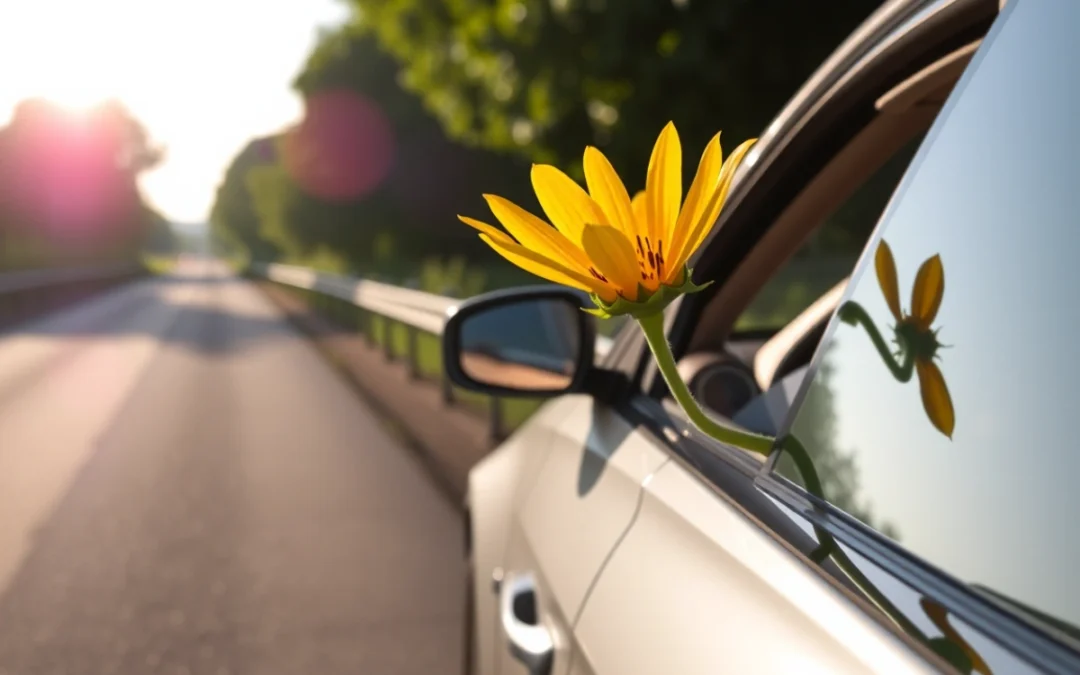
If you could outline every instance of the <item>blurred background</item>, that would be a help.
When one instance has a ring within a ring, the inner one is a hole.
[[[367,277],[457,297],[534,280],[495,256],[454,214],[488,215],[480,194],[494,192],[538,211],[527,176],[530,162],[554,163],[580,179],[582,150],[593,143],[607,154],[632,191],[642,188],[651,144],[666,121],[677,122],[690,172],[706,139],[722,127],[725,148],[758,134],[793,92],[851,30],[881,3],[874,0],[832,0],[826,3],[777,0],[302,0],[165,3],[130,0],[11,2],[0,5],[0,123],[0,270],[80,264],[208,246],[237,262],[284,262]],[[814,293],[785,282],[742,321],[769,324],[769,315],[790,316],[785,304],[801,309]],[[827,266],[830,253],[849,243],[833,239],[805,248],[800,255]]]
[[[541,400],[485,395],[455,387],[445,376],[441,335],[452,299],[538,280],[496,256],[456,214],[491,220],[482,193],[500,194],[540,214],[529,180],[530,163],[553,163],[580,180],[584,147],[599,146],[633,192],[642,189],[652,144],[666,122],[676,123],[690,176],[706,141],[720,129],[726,150],[761,132],[784,103],[881,0],[152,0],[0,0],[0,673],[171,673],[455,673],[466,643],[466,522],[461,507],[470,469],[535,411]],[[885,175],[868,180],[767,285],[738,323],[740,329],[778,329],[848,273],[910,155],[899,154]],[[518,340],[537,323],[499,315],[506,337],[558,356],[556,372],[572,346],[553,340]],[[580,485],[595,485],[591,454],[582,456]],[[364,285],[302,268],[388,282]],[[259,276],[254,263],[291,263]]]

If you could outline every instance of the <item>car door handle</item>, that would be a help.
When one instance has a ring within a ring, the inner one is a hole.
[[[546,675],[550,672],[554,648],[554,644],[551,633],[540,621],[538,608],[535,576],[527,572],[522,573],[510,573],[503,581],[500,591],[500,617],[503,631],[508,641],[510,651],[513,657],[526,666],[530,675]]]

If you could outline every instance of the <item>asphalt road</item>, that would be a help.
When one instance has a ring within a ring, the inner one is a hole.
[[[188,262],[171,278],[138,282],[0,336],[0,675],[210,674],[458,673],[463,594],[460,516],[417,461],[254,287],[205,262]]]

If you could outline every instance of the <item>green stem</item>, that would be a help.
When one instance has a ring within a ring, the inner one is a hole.
[[[676,364],[664,331],[662,311],[650,315],[637,318],[660,371],[672,394],[690,419],[702,432],[721,442],[766,456],[771,451],[775,438],[739,430],[717,423],[705,413],[694,399],[678,371]]]
[[[913,350],[907,348],[903,349],[904,361],[898,364],[876,325],[864,308],[859,304],[853,301],[849,301],[840,308],[839,313],[840,319],[851,325],[861,324],[884,362],[898,381],[904,383],[911,379],[914,368]]]
[[[809,557],[818,562],[831,555],[837,565],[865,594],[871,602],[875,605],[900,628],[913,636],[927,640],[926,635],[900,610],[868,579],[842,549],[829,532],[815,523],[811,523],[820,545]],[[796,437],[789,435],[782,441],[782,448],[792,459],[803,478],[803,482],[808,492],[820,499],[824,499],[821,482],[808,452]]]
[[[690,419],[702,432],[721,442],[768,456],[776,439],[772,437],[734,429],[718,423],[710,418],[696,402],[679,373],[664,331],[663,314],[659,312],[638,319],[659,369],[672,394]],[[850,559],[827,530],[813,523],[819,546],[810,556],[819,561],[831,556],[839,567],[866,595],[873,603],[901,629],[916,637],[927,640],[925,634],[877,588]],[[876,327],[862,308],[853,302],[842,308],[850,314],[840,317],[849,323],[862,323],[895,376],[902,381],[910,379],[913,369],[913,362],[910,356],[901,364],[896,364]],[[788,435],[783,442],[783,449],[794,461],[808,491],[819,498],[824,499],[821,481],[806,449],[794,436]]]

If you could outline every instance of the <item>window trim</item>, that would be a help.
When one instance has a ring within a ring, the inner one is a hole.
[[[1080,653],[1033,624],[1026,622],[1015,613],[991,602],[985,597],[966,587],[964,583],[919,557],[827,502],[815,498],[787,479],[765,469],[755,480],[755,486],[765,494],[774,498],[807,520],[821,527],[836,538],[837,542],[850,548],[900,582],[920,593],[933,598],[966,623],[1037,669],[1055,672],[1080,672]]]

